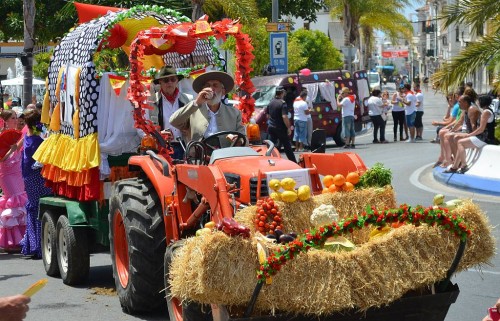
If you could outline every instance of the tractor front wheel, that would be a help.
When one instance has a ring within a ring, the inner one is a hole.
[[[110,202],[109,222],[110,226],[110,248],[114,278],[117,291],[122,308],[127,313],[149,312],[165,305],[163,289],[163,258],[166,248],[164,227],[160,200],[150,181],[145,178],[133,178],[120,181],[116,183]]]
[[[166,250],[164,262],[165,270],[164,274],[166,279],[164,280],[169,319],[171,321],[213,321],[210,305],[203,308],[203,306],[195,302],[187,302],[181,303],[181,301],[171,295],[170,282],[169,283],[170,275],[170,267],[176,251],[184,245],[184,240],[179,240],[169,245]]]

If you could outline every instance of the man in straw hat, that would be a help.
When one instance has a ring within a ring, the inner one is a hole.
[[[192,98],[192,96],[180,92],[178,88],[179,81],[183,79],[183,75],[177,75],[176,69],[171,66],[163,66],[156,75],[154,81],[153,81],[155,85],[159,85],[160,89],[155,96],[155,100],[153,104],[153,109],[149,111],[149,118],[156,126],[160,126],[162,134],[167,134],[173,136],[173,138],[182,137],[181,131],[170,124],[169,119],[174,112],[188,103]],[[182,147],[178,141],[171,141],[170,143],[175,153],[171,156],[175,159],[182,159],[184,152]]]
[[[170,124],[184,132],[188,131],[190,137],[186,137],[187,140],[200,140],[221,131],[236,131],[245,135],[245,129],[242,123],[241,111],[231,106],[225,105],[222,100],[226,93],[232,90],[234,86],[234,79],[228,74],[221,71],[209,71],[197,77],[193,82],[193,90],[198,94],[195,99],[176,111],[170,118]]]

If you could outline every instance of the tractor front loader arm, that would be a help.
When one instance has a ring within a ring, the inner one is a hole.
[[[189,190],[196,192],[202,196],[200,211],[202,208],[211,209],[212,215],[212,219],[217,223],[225,217],[232,217],[234,213],[231,203],[228,189],[228,185],[222,172],[217,166],[206,166],[182,164],[175,167],[176,175],[179,186],[183,185]],[[181,215],[183,219],[183,223],[191,223],[193,219],[197,219],[198,214],[196,210],[188,217]],[[179,197],[179,202],[183,201]],[[180,197],[180,189],[179,194]]]

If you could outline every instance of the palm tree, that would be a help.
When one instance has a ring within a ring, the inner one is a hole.
[[[24,51],[27,55],[24,63],[23,96],[23,100],[22,105],[25,107],[32,102],[33,64],[33,60],[32,55],[35,43],[34,23],[35,19],[35,0],[23,0],[24,31]]]
[[[453,24],[463,24],[471,26],[472,32],[482,31],[485,23],[488,29],[488,34],[476,42],[470,44],[449,62],[442,64],[440,68],[432,77],[433,83],[441,90],[446,91],[458,85],[465,79],[467,75],[484,66],[488,68],[494,77],[494,83],[497,93],[500,89],[500,3],[498,0],[463,0],[456,4],[445,7],[443,11],[444,25],[445,28]]]
[[[372,7],[367,12],[360,20],[360,24],[363,46],[367,56],[374,51],[373,45],[374,43],[374,31],[377,30],[382,31],[388,38],[394,42],[401,38],[411,42],[412,32],[413,29],[410,21],[404,17],[404,15],[398,11],[398,7],[396,5],[387,7],[387,1],[383,1],[386,5],[382,5],[379,1],[370,1],[366,3]],[[368,61],[366,58],[364,68],[367,69],[368,65]]]
[[[359,48],[361,20],[369,15],[373,21],[375,16],[377,20],[385,20],[389,23],[387,25],[400,19],[402,16],[399,12],[409,5],[410,1],[408,0],[330,0],[331,15],[335,17],[340,17],[343,23],[344,34],[345,38],[344,45],[354,45]],[[411,30],[410,24],[408,22],[407,26]]]
[[[234,0],[230,1],[224,0],[191,0],[193,8],[192,11],[192,20],[194,21],[200,18],[206,12],[211,18],[219,17],[222,11],[223,15],[235,19],[240,19],[243,24],[248,24],[258,18],[257,4],[255,0]]]

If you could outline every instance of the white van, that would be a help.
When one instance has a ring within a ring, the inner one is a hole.
[[[379,73],[377,72],[367,72],[368,79],[370,88],[370,92],[371,91],[375,89],[382,89],[381,81],[381,77]]]

